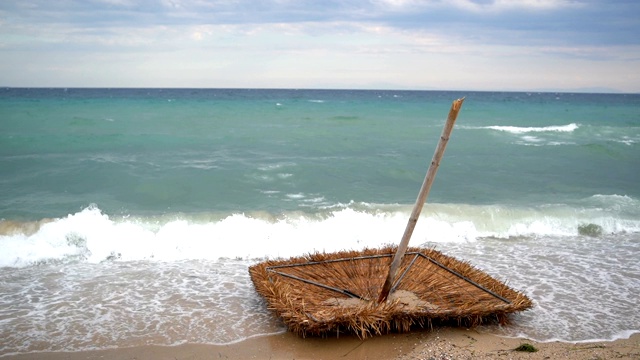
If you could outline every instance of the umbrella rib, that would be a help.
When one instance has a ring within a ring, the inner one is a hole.
[[[372,259],[379,258],[387,257],[391,258],[392,254],[382,254],[380,255],[372,255],[356,257],[348,258],[343,258],[326,260],[318,261],[311,261],[303,263],[278,265],[267,267],[267,271],[273,271],[273,269],[283,268],[290,267],[298,267],[314,265],[348,261]],[[407,254],[412,254],[411,252]]]
[[[503,301],[508,304],[512,302],[505,298],[486,288],[476,282],[453,270],[440,263],[434,259],[421,253],[417,253],[420,255],[441,268],[460,278],[482,290],[491,295]]]
[[[390,293],[393,293],[400,284],[400,283],[411,268],[415,262],[421,254],[416,252],[414,257],[403,273],[401,275],[396,281],[390,291]]]
[[[272,270],[271,268],[267,270],[276,274],[296,280],[313,285],[323,288],[346,295],[353,298],[357,298],[368,302],[368,299],[362,297],[348,290],[334,287],[323,284],[310,280],[298,277],[294,275],[284,273]]]

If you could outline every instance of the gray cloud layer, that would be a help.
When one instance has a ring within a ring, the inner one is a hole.
[[[82,29],[125,27],[142,28],[149,26],[198,25],[213,24],[249,24],[327,22],[351,22],[383,25],[399,29],[449,33],[498,44],[527,43],[565,45],[636,45],[640,43],[640,1],[631,0],[585,1],[555,1],[551,0],[495,1],[413,1],[305,0],[301,1],[277,0],[255,1],[244,0],[232,1],[128,0],[56,1],[31,1],[0,2],[1,28],[13,27],[66,26]]]

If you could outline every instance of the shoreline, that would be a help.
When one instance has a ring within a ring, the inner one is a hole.
[[[444,327],[427,330],[420,330],[402,334],[390,334],[361,340],[354,336],[345,336],[338,338],[301,338],[292,333],[261,336],[227,345],[186,344],[175,346],[160,346],[154,345],[125,348],[71,352],[43,352],[0,356],[1,360],[70,360],[91,359],[110,360],[133,359],[139,360],[212,359],[401,359],[405,360],[432,359],[527,359],[531,360],[546,359],[640,359],[640,333],[635,333],[628,338],[612,341],[571,343],[567,342],[538,342],[522,338],[507,338],[473,329]],[[539,351],[531,353],[514,351],[515,348],[525,343],[533,345]]]

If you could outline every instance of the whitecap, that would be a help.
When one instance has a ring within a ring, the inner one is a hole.
[[[305,195],[301,193],[298,193],[294,194],[287,194],[286,196],[291,199],[301,199],[305,197]]]
[[[567,125],[552,126],[540,127],[528,127],[506,126],[487,126],[482,128],[494,130],[499,131],[510,132],[508,133],[518,134],[534,132],[572,132],[579,128],[579,125],[575,123],[572,123]]]

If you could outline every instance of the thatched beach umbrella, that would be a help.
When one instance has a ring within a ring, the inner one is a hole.
[[[446,124],[399,246],[357,251],[345,251],[329,254],[317,253],[285,260],[270,260],[249,267],[251,278],[258,293],[265,298],[269,309],[274,311],[283,320],[290,330],[303,336],[345,332],[354,333],[363,338],[392,331],[408,331],[413,325],[431,327],[434,322],[451,321],[468,326],[474,326],[489,320],[506,323],[508,314],[529,309],[533,305],[529,298],[467,263],[445,255],[433,249],[407,248],[410,238],[433,181],[452,129],[464,99],[459,99],[453,102]]]

